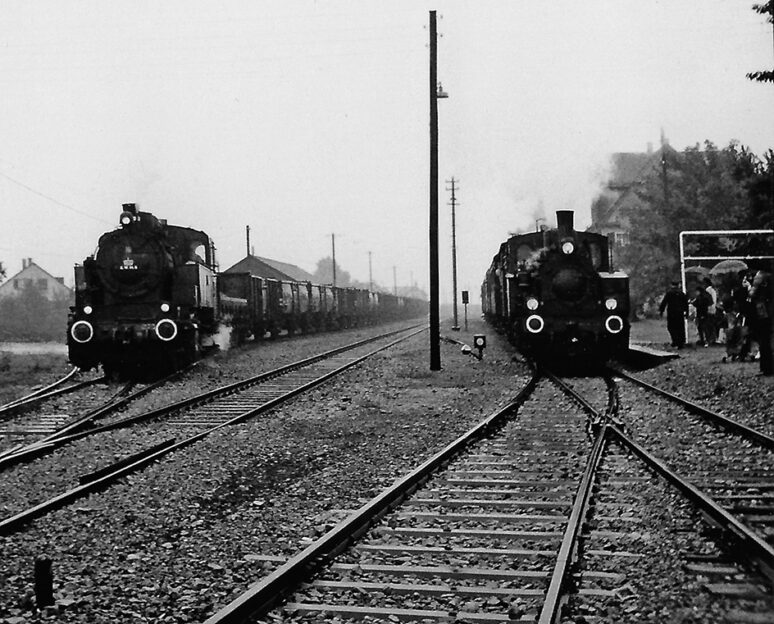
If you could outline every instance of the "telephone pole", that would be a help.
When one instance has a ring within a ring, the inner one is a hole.
[[[332,252],[332,284],[335,288],[336,284],[336,266],[335,243],[335,234],[333,233],[331,234]]]
[[[436,12],[430,10],[429,15],[430,26],[429,31],[429,89],[430,111],[430,148],[429,233],[430,301],[430,370],[435,371],[441,370],[440,345],[439,298],[438,204],[438,97],[447,97],[439,88],[437,77],[437,35]]]
[[[452,208],[452,266],[453,288],[453,331],[459,331],[457,293],[457,269],[456,246],[456,198],[457,180],[453,177],[447,183],[451,183],[451,187],[446,189],[451,191],[451,200],[450,204]]]
[[[246,227],[246,251],[248,257],[250,254],[250,227],[248,224]]]

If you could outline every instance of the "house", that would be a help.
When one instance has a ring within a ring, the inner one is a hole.
[[[32,258],[22,258],[22,270],[0,285],[0,297],[14,297],[20,295],[26,288],[33,287],[49,300],[59,300],[71,297],[72,290],[64,285],[64,278],[53,276],[35,263]]]
[[[600,192],[592,202],[591,210],[592,224],[587,230],[609,236],[614,246],[618,247],[628,245],[630,224],[626,214],[633,209],[644,208],[645,204],[636,193],[650,176],[661,175],[664,167],[668,162],[670,155],[676,153],[666,140],[662,138],[662,147],[654,152],[650,143],[646,152],[624,153],[613,153],[610,160],[611,165],[609,178]]]
[[[253,255],[249,255],[224,271],[224,273],[249,273],[256,276],[281,280],[303,282],[307,281],[316,282],[314,276],[295,265]]]

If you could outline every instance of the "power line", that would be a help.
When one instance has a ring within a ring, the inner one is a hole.
[[[114,224],[101,218],[95,216],[64,203],[46,194],[41,192],[10,176],[0,171],[0,176],[38,196],[48,200],[57,205],[71,211],[94,220],[110,225]]]

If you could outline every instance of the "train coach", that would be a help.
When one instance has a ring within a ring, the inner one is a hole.
[[[627,349],[629,338],[629,288],[627,275],[613,270],[607,237],[596,233],[575,231],[572,211],[557,211],[557,228],[512,236],[503,243],[487,271],[482,287],[482,304],[485,317],[494,325],[506,333],[509,339],[526,356],[538,361],[571,366],[603,363]]]
[[[216,268],[213,245],[207,234],[194,229],[171,225],[149,213],[139,211],[134,204],[124,204],[119,228],[101,235],[96,253],[75,268],[75,304],[69,313],[67,335],[69,360],[84,371],[101,365],[107,375],[137,376],[178,369],[197,359],[203,352],[216,347],[216,336],[228,333],[231,344],[239,344],[250,338],[341,329],[416,317],[426,312],[426,302],[367,290],[264,278],[246,273],[219,273]]]

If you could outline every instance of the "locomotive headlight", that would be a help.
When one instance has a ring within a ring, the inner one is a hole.
[[[574,249],[574,245],[571,241],[567,241],[563,243],[562,244],[561,249],[564,254],[569,255],[573,253],[575,248]]]
[[[70,330],[70,334],[74,341],[80,344],[84,344],[90,341],[93,337],[94,333],[93,326],[88,321],[80,320],[73,324]]]
[[[172,341],[177,336],[178,330],[176,323],[169,319],[162,319],[156,323],[155,328],[156,335],[163,341]]]
[[[608,332],[612,334],[616,334],[621,332],[624,327],[624,323],[620,316],[612,315],[605,320],[605,326]]]
[[[531,333],[536,334],[540,333],[543,329],[545,324],[543,319],[538,315],[530,315],[526,320],[526,329]]]
[[[93,311],[93,310],[92,306],[88,305],[87,305],[83,307],[83,313],[87,315],[90,315]]]
[[[170,305],[167,303],[165,302],[160,305],[161,312],[165,313],[169,312],[170,308]]]
[[[122,226],[126,226],[130,224],[132,222],[133,218],[132,214],[128,212],[123,212],[120,217],[120,223]]]
[[[617,300],[613,298],[607,298],[605,302],[605,308],[608,310],[612,311],[616,309],[617,307]]]
[[[526,304],[527,309],[531,311],[537,310],[538,306],[539,308],[539,303],[537,299],[532,297],[527,299]]]

